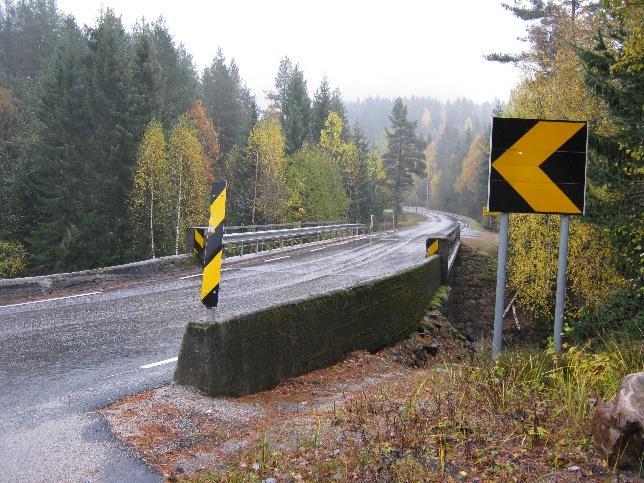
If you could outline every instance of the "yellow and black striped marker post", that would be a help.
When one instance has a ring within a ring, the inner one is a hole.
[[[439,240],[437,239],[429,238],[426,242],[426,251],[427,257],[430,257],[435,254],[438,253],[439,247]]]
[[[203,228],[199,228],[197,227],[193,229],[193,249],[194,253],[200,260],[203,266],[203,261],[204,261],[203,257],[205,245],[206,230]]]
[[[201,301],[207,308],[212,309],[217,306],[220,280],[223,249],[224,219],[225,215],[226,189],[226,181],[217,181],[213,183],[211,194],[209,226],[204,251],[204,267],[201,294]]]

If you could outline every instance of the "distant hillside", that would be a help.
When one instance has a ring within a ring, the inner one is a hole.
[[[479,132],[485,130],[489,125],[492,112],[494,106],[490,103],[477,104],[467,99],[463,98],[445,102],[429,97],[402,98],[408,108],[408,119],[413,120],[418,120],[418,132],[425,137],[430,134],[433,138],[442,131],[447,124],[452,124],[456,126],[470,126],[472,132]],[[361,100],[346,102],[347,114],[351,123],[357,122],[363,129],[368,140],[374,147],[384,129],[389,126],[388,116],[391,112],[394,101],[393,99],[377,97],[369,97]]]

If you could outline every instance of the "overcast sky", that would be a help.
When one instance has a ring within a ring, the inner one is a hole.
[[[322,0],[317,2],[302,0],[220,0],[200,1],[182,0],[58,0],[59,6],[64,12],[73,14],[81,25],[93,25],[102,8],[112,7],[128,28],[139,18],[154,19],[163,15],[174,37],[186,46],[199,70],[209,63],[220,46],[227,58],[235,58],[243,78],[263,106],[263,92],[272,88],[280,59],[286,54],[304,70],[310,94],[315,91],[323,75],[327,75],[331,86],[340,88],[346,100],[378,95],[388,97],[418,95],[448,99],[464,96],[476,101],[507,100],[511,89],[518,82],[519,74],[515,67],[484,61],[483,55],[492,51],[519,52],[523,45],[516,39],[526,32],[522,23],[501,7],[501,0],[390,0]]]

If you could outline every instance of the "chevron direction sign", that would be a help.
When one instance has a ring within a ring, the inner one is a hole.
[[[212,186],[210,206],[210,210],[209,227],[204,250],[204,264],[201,295],[201,301],[208,308],[213,308],[217,306],[218,302],[219,285],[221,274],[221,269],[223,250],[223,241],[226,193],[226,181],[215,181]]]
[[[587,122],[507,118],[495,118],[492,123],[488,202],[489,212],[525,213],[584,214],[587,134]]]

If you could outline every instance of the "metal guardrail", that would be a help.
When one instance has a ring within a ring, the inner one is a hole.
[[[350,223],[347,221],[337,221],[327,220],[329,221],[311,222],[297,222],[281,224],[248,225],[233,225],[224,227],[224,234],[264,231],[292,229],[319,226],[339,225],[348,224]]]
[[[251,227],[255,230],[236,233],[225,233],[223,237],[224,247],[224,256],[244,255],[244,253],[265,251],[274,249],[344,236],[352,236],[366,232],[365,224],[349,223],[343,223],[328,225],[322,225],[309,223],[310,226],[292,228],[268,230],[256,230],[259,228],[290,225],[256,225]],[[195,230],[204,228],[200,227],[191,227],[186,232],[186,253],[194,253],[195,241]]]

